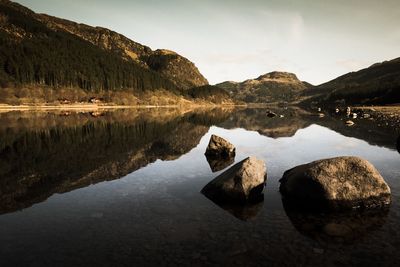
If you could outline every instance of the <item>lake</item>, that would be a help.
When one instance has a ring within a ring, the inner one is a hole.
[[[275,110],[280,116],[268,119],[265,109],[207,109],[189,110],[165,109],[133,109],[99,112],[9,112],[0,114],[0,266],[246,266],[396,266],[400,260],[400,155],[396,148],[397,132],[389,127],[378,127],[373,120],[356,119],[353,127],[346,126],[342,117],[326,116],[322,118],[296,108]],[[279,180],[286,169],[318,159],[346,155],[360,156],[370,161],[380,172],[392,189],[392,204],[388,210],[339,214],[307,213],[290,208],[283,203],[279,189]],[[266,161],[268,177],[263,200],[248,206],[218,206],[199,192],[205,185],[224,170],[213,172],[204,154],[211,134],[216,134],[228,140],[236,146],[235,163],[251,155]],[[332,233],[326,230],[329,224],[342,225],[346,231]]]

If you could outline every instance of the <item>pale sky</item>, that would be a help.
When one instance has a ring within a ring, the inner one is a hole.
[[[315,84],[319,84],[351,71],[355,71],[375,63],[400,57],[400,0],[334,0],[330,1],[316,0],[290,1],[276,0],[139,0],[18,0],[16,1],[39,13],[43,13],[95,26],[102,26],[122,34],[135,41],[155,49],[161,48],[173,50],[194,62],[204,76],[213,84],[227,80],[242,81],[274,70],[293,72],[302,80]]]

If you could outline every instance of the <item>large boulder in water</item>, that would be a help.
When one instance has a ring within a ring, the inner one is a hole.
[[[382,177],[372,164],[365,160],[357,157],[336,157],[338,158],[325,159],[298,166],[285,172],[281,181],[280,190],[284,197],[294,200],[307,205],[311,207],[339,209],[346,208],[361,208],[381,207],[390,204],[390,189]]]
[[[229,142],[221,137],[220,137],[216,135],[212,135],[209,142],[208,146],[206,150],[205,155],[211,157],[221,157],[226,158],[235,156],[235,147]]]
[[[204,187],[201,192],[210,199],[219,202],[223,201],[234,202],[245,202],[250,200],[259,196],[264,187],[266,178],[266,167],[263,161],[253,157],[248,157],[230,168],[218,176]]]

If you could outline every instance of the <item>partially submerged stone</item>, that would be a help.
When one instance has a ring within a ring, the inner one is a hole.
[[[350,120],[348,120],[344,123],[348,126],[353,126],[354,124],[354,122]]]
[[[276,113],[271,111],[267,111],[266,115],[267,113],[267,117],[272,118],[277,116],[277,114]]]
[[[204,187],[201,192],[209,198],[216,201],[244,202],[248,201],[262,193],[264,187],[266,178],[266,167],[263,161],[253,157],[248,157],[230,168],[215,178]]]
[[[206,156],[217,157],[222,157],[226,158],[229,157],[234,157],[235,155],[235,149],[234,145],[229,142],[221,137],[220,137],[216,135],[212,135],[205,153]]]
[[[371,115],[366,113],[365,113],[361,116],[366,119],[368,118],[371,118]]]
[[[349,106],[348,108],[347,106],[346,111],[347,116],[350,116],[351,112],[351,108]]]
[[[336,157],[338,158],[325,159],[298,166],[285,172],[281,181],[280,190],[284,197],[302,201],[311,206],[328,207],[333,209],[352,208],[360,208],[381,207],[390,204],[390,189],[382,177],[372,164],[365,160],[357,157]]]

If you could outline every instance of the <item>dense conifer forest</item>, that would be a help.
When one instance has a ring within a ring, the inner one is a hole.
[[[123,59],[119,56],[96,46],[67,32],[53,30],[41,22],[36,20],[29,14],[18,9],[12,8],[0,1],[0,87],[17,86],[23,84],[36,84],[54,87],[76,87],[90,91],[113,90],[121,90],[128,89],[134,92],[140,92],[146,90],[165,89],[171,91],[180,92],[173,83],[158,73],[143,67],[138,64]]]

